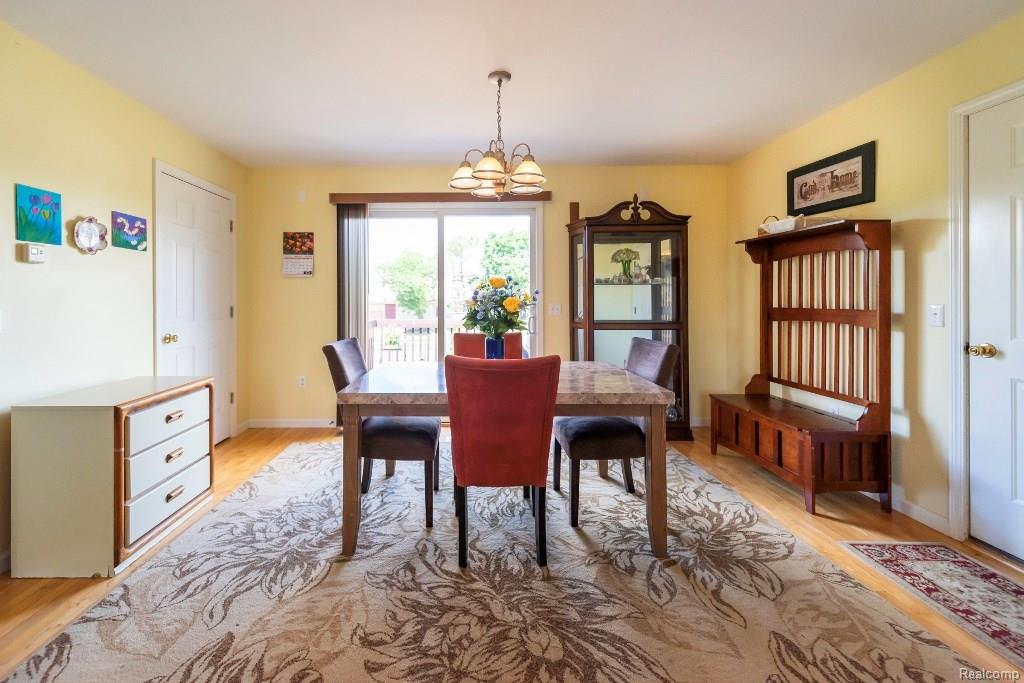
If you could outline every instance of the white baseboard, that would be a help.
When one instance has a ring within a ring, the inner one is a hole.
[[[930,511],[905,499],[902,490],[899,486],[894,486],[892,500],[893,509],[945,535],[950,536],[950,524],[948,519]],[[865,492],[861,494],[876,500],[879,498],[878,494]]]
[[[240,424],[239,427],[240,432],[250,428],[269,428],[273,429],[294,428],[325,428],[334,426],[334,420],[323,418],[315,419],[284,419],[259,418],[249,420]]]
[[[0,552],[0,574],[4,573],[9,571],[11,566],[11,553],[9,548]]]
[[[710,425],[710,417],[691,417],[690,424],[691,427],[706,427]]]

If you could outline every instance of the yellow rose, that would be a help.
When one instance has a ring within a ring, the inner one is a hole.
[[[503,302],[504,308],[510,313],[517,313],[520,306],[520,302],[518,298],[514,297],[507,297]]]
[[[506,278],[499,276],[492,276],[489,278],[489,282],[492,288],[500,288],[506,286]]]

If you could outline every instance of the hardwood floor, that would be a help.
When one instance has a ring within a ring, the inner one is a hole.
[[[744,496],[865,585],[880,594],[923,627],[980,666],[992,670],[1015,670],[1009,662],[905,589],[865,564],[838,543],[851,540],[899,540],[940,541],[1024,583],[1024,568],[979,543],[954,541],[899,513],[884,515],[875,501],[855,493],[822,494],[818,499],[818,514],[812,517],[804,512],[801,492],[742,458],[723,449],[717,457],[708,451],[706,430],[698,428],[696,442],[675,442],[673,446]],[[13,667],[62,630],[133,571],[131,567],[114,579],[11,579],[8,573],[0,577],[0,676],[6,675]],[[218,502],[292,442],[334,439],[333,429],[252,429],[220,445],[215,456],[214,502]],[[189,525],[201,519],[201,515],[189,521]],[[141,566],[146,557],[132,567]]]

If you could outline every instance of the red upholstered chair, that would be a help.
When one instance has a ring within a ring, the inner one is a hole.
[[[454,333],[453,338],[453,353],[457,356],[483,359],[485,356],[485,335],[477,333]]]
[[[485,355],[485,335],[478,333],[453,333],[453,354],[458,356],[484,359]],[[504,335],[505,342],[504,353],[504,359],[522,359],[523,353],[522,333],[518,332],[509,332]]]
[[[546,566],[545,495],[549,449],[561,359],[555,356],[497,362],[448,355],[445,362],[452,441],[452,458],[455,475],[456,514],[459,521],[459,567],[467,567],[468,514],[466,508],[466,488],[472,486],[503,487],[530,486],[534,517],[538,566]]]

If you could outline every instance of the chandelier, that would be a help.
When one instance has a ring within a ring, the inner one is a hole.
[[[528,145],[522,142],[514,146],[510,156],[506,158],[502,136],[501,97],[501,86],[512,78],[508,71],[493,71],[488,76],[488,80],[497,85],[497,137],[491,140],[486,151],[470,149],[448,183],[450,188],[462,191],[469,191],[476,197],[500,199],[504,194],[529,195],[540,193],[546,178],[534,158]],[[482,156],[475,164],[470,164],[470,156],[475,153]],[[520,147],[525,150],[525,154],[519,154]]]

